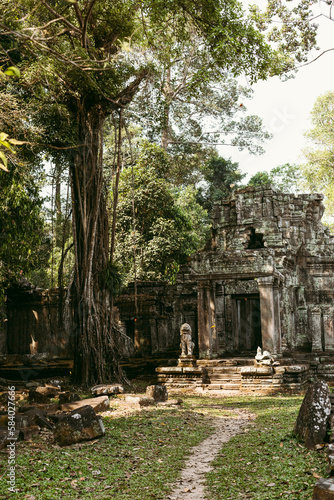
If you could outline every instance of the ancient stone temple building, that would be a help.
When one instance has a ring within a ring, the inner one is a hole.
[[[334,350],[334,237],[320,221],[323,214],[322,194],[285,194],[268,189],[247,187],[238,191],[229,199],[223,201],[216,206],[212,230],[212,240],[205,250],[195,254],[180,277],[183,284],[196,282],[198,300],[197,307],[199,357],[210,358],[223,356],[227,352],[255,352],[258,345],[278,356],[284,351],[297,351],[328,352]]]
[[[179,276],[176,284],[171,286],[148,283],[138,287],[138,304],[140,312],[137,324],[133,323],[133,295],[130,290],[118,302],[121,317],[127,326],[128,334],[134,338],[137,350],[147,347],[147,352],[160,352],[166,349],[179,348],[179,326],[185,322],[191,324],[199,358],[208,359],[220,358],[229,355],[255,354],[258,346],[278,356],[285,352],[334,352],[334,238],[320,220],[323,214],[322,194],[285,194],[272,189],[248,187],[237,191],[227,200],[223,200],[216,206],[212,226],[212,237],[205,249],[194,254]]]

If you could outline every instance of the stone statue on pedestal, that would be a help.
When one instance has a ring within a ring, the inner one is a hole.
[[[192,356],[193,354],[193,350],[195,345],[192,341],[192,331],[190,325],[186,323],[185,323],[181,326],[180,331],[181,342],[180,346],[182,351],[180,356],[188,356],[186,355]]]
[[[273,359],[271,355],[268,351],[263,351],[262,353],[262,350],[259,346],[257,349],[257,353],[255,357],[256,363],[262,365],[266,365],[271,366],[273,363]]]

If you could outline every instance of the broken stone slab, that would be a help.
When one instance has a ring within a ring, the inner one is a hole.
[[[31,439],[39,434],[40,430],[39,426],[35,425],[29,425],[31,426],[24,427],[20,429],[20,437],[25,441],[30,441]]]
[[[124,389],[122,385],[120,384],[102,384],[92,387],[91,389],[91,393],[95,396],[102,395],[113,395],[120,394],[124,393]]]
[[[308,449],[314,449],[317,444],[323,444],[327,431],[331,410],[331,405],[329,395],[329,391],[327,383],[321,380],[317,380],[316,382],[309,386],[303,401],[294,427],[294,432],[297,437],[302,440]]]
[[[50,385],[46,385],[44,386],[40,386],[36,388],[36,392],[43,395],[49,397],[47,398],[52,398],[57,397],[60,392],[60,388]]]
[[[47,404],[50,402],[50,398],[35,389],[30,389],[29,392],[29,400],[41,404]]]
[[[28,427],[34,425],[34,421],[32,417],[31,419],[31,416],[25,413],[23,414],[16,414],[15,417],[15,427],[20,429],[26,427]]]
[[[168,394],[166,386],[158,385],[151,385],[146,387],[146,395],[147,397],[152,399],[152,397],[155,402],[160,402],[167,401],[168,399]]]
[[[51,422],[47,419],[46,414],[47,413],[38,408],[34,408],[25,412],[23,415],[27,415],[31,420],[41,428],[51,429],[55,428],[54,427]]]
[[[97,413],[105,411],[110,408],[110,402],[109,398],[106,394],[105,396],[101,396],[96,398],[87,399],[71,403],[61,405],[61,411],[72,411],[83,407],[88,405],[92,407]]]
[[[64,404],[76,402],[81,400],[80,396],[76,393],[74,393],[69,391],[65,391],[60,393],[59,394],[59,404],[62,405]]]
[[[162,407],[166,407],[178,405],[182,404],[182,399],[171,399],[167,401],[157,402],[157,406]]]
[[[20,411],[25,413],[30,410],[40,409],[38,410],[40,410],[46,414],[53,413],[57,412],[60,408],[60,405],[56,403],[51,403],[53,404],[35,404],[37,405],[26,406],[22,409]]]
[[[140,407],[151,406],[156,404],[155,400],[153,398],[137,396],[126,396],[125,401],[128,404],[132,406]]]
[[[74,410],[69,414],[60,419],[56,425],[54,433],[54,438],[56,443],[61,446],[66,446],[84,441],[91,440],[104,435],[105,431],[101,416],[97,415],[91,405],[86,405]]]
[[[334,478],[322,478],[317,481],[317,482],[314,487],[312,500],[334,500]]]

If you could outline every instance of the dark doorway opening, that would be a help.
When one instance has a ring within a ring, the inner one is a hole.
[[[242,296],[234,296],[234,321],[237,349],[241,352],[256,351],[257,347],[262,347],[261,322],[260,303],[260,299],[258,295],[246,295]]]

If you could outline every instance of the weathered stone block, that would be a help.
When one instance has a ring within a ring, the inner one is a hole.
[[[246,366],[248,367],[241,367],[240,372],[242,377],[249,376],[272,376],[273,372],[272,368],[268,366],[256,367],[250,367]]]
[[[94,409],[91,406],[87,405],[73,411],[58,421],[54,434],[55,442],[61,446],[71,445],[72,444],[97,438],[105,434],[104,426],[101,417],[95,413]]]
[[[20,429],[20,436],[23,440],[28,441],[32,440],[31,439],[39,434],[40,430],[39,426],[35,425],[31,425],[31,426],[24,427]]]
[[[328,386],[326,382],[318,380],[308,388],[299,412],[294,428],[294,432],[304,443],[307,448],[314,449],[317,444],[323,443],[327,432],[331,410],[331,406]]]
[[[124,389],[122,385],[120,384],[100,384],[102,385],[93,386],[95,387],[91,388],[91,393],[96,396],[99,395],[114,395],[124,393]]]
[[[143,406],[151,406],[156,404],[154,403],[156,403],[154,399],[149,397],[133,396],[126,396],[125,400],[129,405],[134,406],[142,407]]]
[[[152,398],[157,402],[161,402],[169,400],[168,399],[168,394],[167,389],[165,386],[159,385],[151,385],[146,388],[146,393],[147,397]]]
[[[315,485],[314,487],[312,500],[334,500],[334,478],[321,478]]]
[[[43,404],[47,404],[50,402],[50,398],[44,394],[34,389],[30,389],[29,392],[29,400],[38,403]]]
[[[157,367],[156,370],[157,373],[181,373],[183,372],[183,368],[181,367]]]
[[[53,429],[53,426],[46,417],[46,412],[45,412],[38,408],[34,408],[27,411],[22,415],[26,416],[25,415],[32,419],[34,423],[38,425],[41,428]]]
[[[36,388],[36,392],[43,395],[48,397],[49,398],[53,398],[57,396],[59,394],[60,390],[60,389],[54,386],[48,385],[44,385],[46,386],[40,386]]]
[[[81,399],[79,395],[75,393],[73,393],[69,391],[64,391],[66,392],[61,392],[59,395],[59,404],[61,405],[69,403],[74,403],[72,402],[80,401]]]
[[[92,407],[97,413],[100,412],[108,410],[110,407],[110,401],[108,397],[109,396],[101,396],[99,397],[90,399],[86,399],[84,400],[66,404],[62,405],[61,408],[62,411],[70,411],[75,410],[88,405]]]

